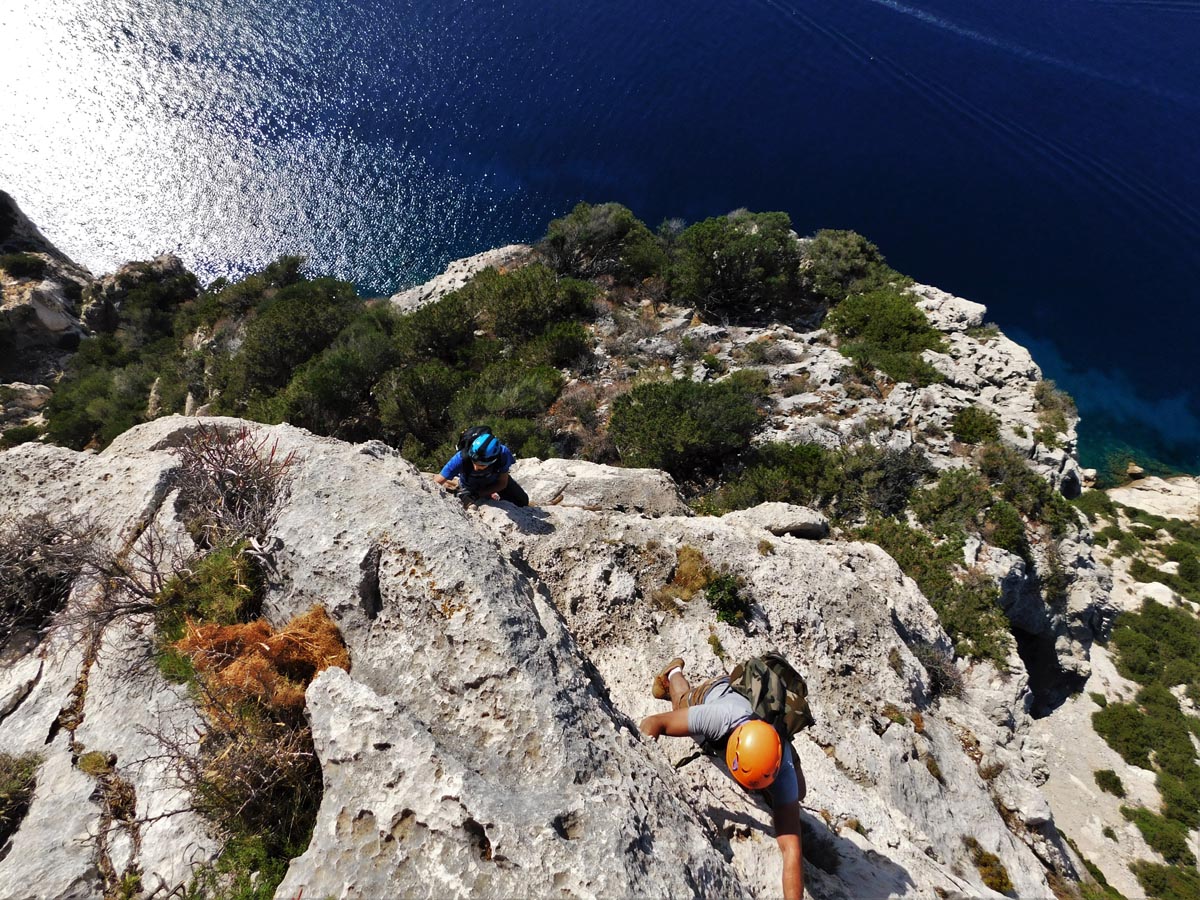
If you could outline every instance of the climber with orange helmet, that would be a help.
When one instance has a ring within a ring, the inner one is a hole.
[[[717,748],[734,779],[747,790],[761,791],[771,807],[777,843],[783,858],[783,895],[786,900],[799,900],[803,895],[803,865],[801,841],[800,799],[803,795],[803,778],[790,747],[781,741],[779,733],[766,722],[753,718],[751,703],[731,687],[728,675],[711,679],[693,689],[683,673],[684,659],[676,657],[652,681],[652,694],[657,699],[671,699],[672,711],[647,716],[639,725],[643,733],[655,739],[664,734],[674,737],[691,737],[707,749]]]
[[[527,506],[529,501],[526,492],[510,477],[509,470],[515,462],[514,454],[496,438],[489,427],[481,425],[467,429],[460,438],[457,451],[433,480],[441,486],[456,478],[458,486],[458,498],[468,507],[486,499],[508,501],[519,507]]]

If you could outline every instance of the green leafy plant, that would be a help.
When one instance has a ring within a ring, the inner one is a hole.
[[[989,888],[1003,894],[1010,895],[1015,892],[1015,888],[1005,867],[998,856],[983,849],[978,840],[970,836],[964,836],[963,841],[967,848],[972,861],[985,885]]]
[[[904,287],[911,283],[911,279],[897,272],[887,265],[877,246],[855,231],[819,230],[814,237],[802,244],[801,283],[806,292],[834,305],[853,294],[861,294],[891,286]]]
[[[974,444],[997,441],[999,437],[999,419],[994,413],[977,406],[967,406],[957,412],[951,422],[952,431],[956,439],[963,443]]]
[[[42,761],[38,754],[30,753],[18,755],[7,753],[0,753],[0,846],[3,846],[19,827],[26,813],[36,785],[36,777]]]
[[[1124,798],[1126,794],[1123,784],[1119,776],[1113,770],[1107,769],[1094,771],[1094,776],[1097,786],[1102,790],[1119,798]]]
[[[614,400],[609,432],[625,465],[664,469],[677,479],[684,480],[701,474],[719,472],[725,462],[748,447],[751,435],[760,421],[757,403],[762,388],[732,376],[712,385],[683,380],[643,384]]]
[[[712,319],[760,314],[765,310],[789,309],[800,300],[799,273],[800,251],[791,233],[790,220],[785,213],[753,213],[738,211],[726,216],[708,219],[691,226],[679,236],[673,247],[674,256],[669,273],[670,288],[677,302],[694,304],[704,317]]]
[[[548,227],[547,234],[537,247],[538,252],[557,272],[580,278],[590,278],[609,274],[621,282],[634,283],[666,270],[668,256],[657,238],[628,208],[616,203],[593,205],[581,202],[565,217],[553,220]]]
[[[48,263],[40,257],[30,253],[20,252],[0,255],[0,266],[12,279],[41,279],[48,269]]]
[[[732,625],[738,625],[744,622],[750,610],[749,600],[743,595],[744,582],[739,577],[725,571],[713,575],[705,589],[706,597],[711,608],[716,611],[718,621]]]
[[[882,288],[863,294],[851,295],[831,310],[825,321],[825,326],[839,336],[841,353],[856,361],[883,372],[896,381],[904,381],[923,386],[939,381],[941,377],[920,355],[923,350],[944,351],[944,345],[940,333],[930,325],[924,313],[916,307],[912,297],[894,288]]]

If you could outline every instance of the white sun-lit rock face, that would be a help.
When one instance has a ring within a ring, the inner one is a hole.
[[[807,776],[808,883],[813,897],[989,895],[962,839],[969,836],[1000,857],[1021,896],[1048,896],[1043,859],[1068,867],[1047,809],[1037,801],[1040,754],[1022,738],[1024,681],[981,664],[968,672],[965,699],[933,701],[929,676],[909,646],[948,646],[933,609],[888,556],[872,545],[780,535],[752,521],[566,506],[518,510],[504,503],[468,510],[383,444],[349,445],[287,426],[254,427],[282,453],[295,453],[290,489],[267,539],[273,565],[265,613],[277,625],[321,602],[340,627],[351,653],[352,670],[326,669],[308,689],[308,711],[325,782],[312,843],[292,864],[277,896],[338,896],[769,896],[777,893],[781,871],[768,810],[705,758],[673,769],[690,751],[689,739],[646,740],[636,731],[639,718],[667,707],[649,696],[650,678],[670,656],[683,655],[689,678],[711,677],[762,649],[779,649],[806,673],[817,724],[794,742]],[[135,862],[148,886],[186,884],[191,866],[212,861],[220,843],[188,809],[188,799],[155,760],[154,733],[199,733],[201,720],[185,694],[145,666],[149,635],[116,626],[88,669],[79,642],[53,637],[2,667],[0,750],[44,754],[34,801],[0,866],[0,884],[45,884],[44,897],[99,893],[96,835],[104,819],[95,780],[78,767],[81,753],[102,750],[137,794],[139,831],[112,825],[107,857],[118,872]],[[4,454],[0,480],[0,516],[65,510],[97,517],[112,547],[122,547],[151,519],[170,540],[189,541],[174,511],[171,449],[196,427],[236,428],[236,420],[169,417],[130,430],[100,455],[26,444]],[[688,602],[661,597],[682,546],[697,548],[715,569],[739,577],[751,611],[742,625],[719,624],[701,593]],[[83,690],[82,719],[70,734],[59,713]],[[979,761],[1002,760],[1004,777],[984,778]],[[79,584],[69,603],[83,602],[89,587]],[[522,477],[537,482],[536,463]]]

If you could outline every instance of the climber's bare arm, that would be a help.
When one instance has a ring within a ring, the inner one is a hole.
[[[689,737],[687,709],[683,708],[649,716],[643,719],[639,727],[643,733],[655,739],[664,734],[674,737]]]

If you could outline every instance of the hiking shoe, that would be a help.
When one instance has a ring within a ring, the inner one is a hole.
[[[652,684],[652,694],[655,699],[664,700],[669,699],[670,695],[668,680],[667,676],[673,669],[678,668],[682,669],[684,662],[683,658],[676,657],[669,662],[654,678]]]

